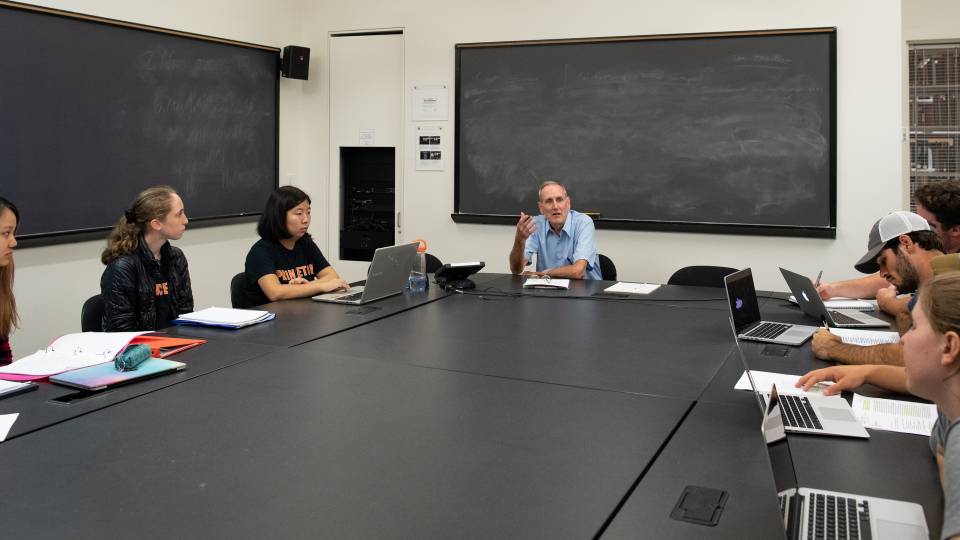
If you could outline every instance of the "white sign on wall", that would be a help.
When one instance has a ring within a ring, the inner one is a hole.
[[[444,170],[443,131],[443,127],[439,126],[417,126],[416,164],[416,170],[421,171],[440,171]]]
[[[412,109],[411,114],[412,121],[444,121],[448,120],[448,90],[446,85],[418,85],[413,87],[411,94]]]

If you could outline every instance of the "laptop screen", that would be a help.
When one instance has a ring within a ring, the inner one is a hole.
[[[730,310],[735,329],[738,334],[750,325],[760,321],[760,314],[751,269],[748,268],[724,277]]]

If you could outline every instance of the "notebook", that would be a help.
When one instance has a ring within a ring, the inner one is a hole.
[[[761,321],[757,297],[750,267],[723,277],[731,316],[731,322],[738,338],[748,340],[760,341],[795,346],[799,346],[812,336],[818,327]]]
[[[778,395],[784,418],[783,426],[786,431],[796,433],[864,438],[869,438],[869,434],[854,414],[852,409],[845,399],[838,396],[824,396],[808,392],[801,395]],[[762,410],[766,408],[764,395],[758,390],[748,364],[738,341],[736,341],[736,347],[751,387]],[[776,385],[771,385],[770,395],[776,394]]]
[[[762,429],[767,446],[787,538],[793,540],[812,538],[836,539],[907,540],[927,539],[929,535],[923,510],[920,505],[908,502],[832,491],[800,487],[797,478],[788,439],[783,428],[783,410],[774,387],[769,404],[764,408]]]
[[[828,309],[819,295],[813,283],[808,277],[780,268],[781,273],[803,312],[819,321],[825,321],[830,327],[851,328],[880,327],[889,329],[890,323],[854,309]]]
[[[186,364],[179,362],[164,359],[150,358],[131,371],[117,371],[113,361],[85,368],[69,371],[49,377],[51,382],[92,391],[102,390],[108,387],[157,376],[166,373],[185,369]]]
[[[398,294],[402,292],[415,261],[417,254],[418,242],[380,248],[375,251],[372,262],[369,267],[365,285],[350,288],[346,291],[341,291],[323,294],[312,297],[314,301],[357,305],[367,303]]]

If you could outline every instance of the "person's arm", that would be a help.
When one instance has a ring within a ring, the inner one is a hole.
[[[282,284],[276,274],[267,274],[260,277],[257,282],[266,297],[272,302],[282,300],[309,297],[341,289],[349,288],[349,284],[340,278],[330,266],[317,274],[317,278],[309,281],[303,278],[297,278],[286,284]],[[328,269],[332,270],[333,278],[329,274],[322,279],[318,276]]]
[[[178,286],[181,288],[182,292],[176,295],[177,307],[178,311],[177,316],[194,311],[194,304],[192,292],[192,288],[187,261],[182,252],[175,270],[178,275]]]
[[[101,280],[101,292],[104,302],[104,319],[103,332],[111,332],[144,330],[138,327],[138,319],[136,311],[137,299],[136,283],[138,282],[136,269],[136,265],[124,260],[115,260],[108,265]]]
[[[811,371],[800,378],[795,386],[802,387],[805,392],[821,381],[832,381],[836,383],[823,389],[823,396],[838,395],[841,391],[853,390],[865,384],[871,384],[875,386],[899,393],[907,394],[905,369],[899,366],[879,365],[848,365],[844,366],[833,366]]]
[[[536,273],[540,275],[546,275],[555,278],[580,279],[584,279],[586,275],[587,261],[582,259],[578,259],[573,264],[552,268]]]
[[[868,346],[863,346],[843,343],[840,338],[826,330],[821,328],[813,336],[812,348],[816,357],[825,360],[831,360],[846,364],[877,364],[899,366],[903,365],[902,347],[900,343],[891,343]]]
[[[876,298],[879,309],[892,316],[896,317],[903,313],[909,314],[909,310],[908,305],[912,297],[908,296],[898,297],[896,286],[890,285],[877,291]]]
[[[521,212],[516,228],[515,236],[512,248],[509,257],[509,262],[511,273],[516,274],[522,274],[527,263],[526,254],[526,246],[528,238],[532,235],[535,229],[535,224],[534,217]]]
[[[876,297],[877,291],[890,285],[888,281],[882,277],[878,273],[860,278],[833,282],[821,281],[817,288],[822,299],[828,299],[836,297],[863,298],[867,299]]]

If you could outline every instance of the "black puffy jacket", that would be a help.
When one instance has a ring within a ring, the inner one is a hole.
[[[155,307],[155,285],[161,262],[167,269],[170,292],[168,297],[173,318],[193,311],[193,299],[187,261],[182,251],[166,242],[161,249],[161,261],[156,261],[141,237],[136,251],[122,255],[110,263],[101,276],[101,292],[104,302],[103,332],[150,330],[159,330]],[[166,326],[166,320],[159,327]]]

